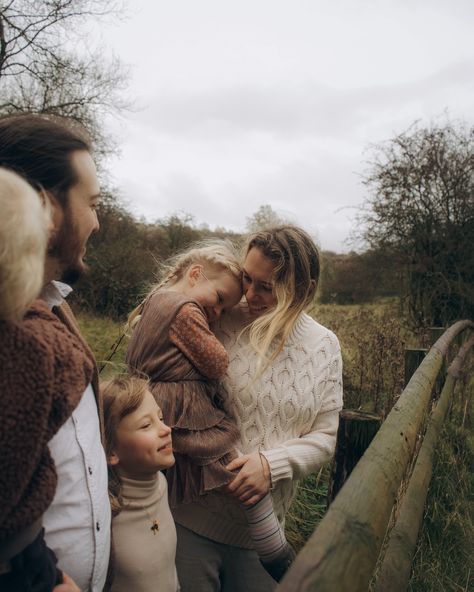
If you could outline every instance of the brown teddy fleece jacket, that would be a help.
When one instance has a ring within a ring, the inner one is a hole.
[[[92,378],[94,369],[93,361],[81,342],[48,308],[43,301],[37,300],[20,323],[0,321],[0,542],[24,529],[40,517],[51,503],[55,492],[57,478],[53,461],[48,448],[48,442],[72,413]]]

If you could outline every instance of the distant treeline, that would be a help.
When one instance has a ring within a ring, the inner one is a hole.
[[[100,232],[89,239],[87,258],[90,270],[74,291],[74,300],[81,308],[117,318],[123,318],[135,307],[157,277],[160,263],[196,241],[211,238],[228,238],[238,245],[242,243],[243,235],[220,229],[212,230],[194,225],[191,216],[175,214],[152,224],[137,220],[110,196],[104,199],[99,211]],[[318,299],[324,303],[344,304],[369,302],[379,297],[396,295],[398,285],[393,271],[390,275],[382,272],[382,256],[374,252],[342,254],[322,252],[322,271]]]
[[[425,127],[415,125],[388,141],[376,146],[363,182],[367,191],[366,199],[358,211],[355,234],[367,247],[365,252],[344,254],[323,252],[322,271],[318,297],[322,303],[355,304],[370,302],[381,297],[398,296],[413,327],[445,326],[458,319],[474,317],[474,127],[462,123],[447,123]],[[243,237],[220,229],[197,228],[189,215],[174,215],[152,224],[137,221],[109,196],[100,209],[101,232],[92,239],[89,251],[91,273],[82,283],[75,296],[82,306],[115,317],[126,315],[138,302],[154,279],[159,263],[196,240],[212,237],[226,237],[238,242]],[[268,205],[262,205],[254,215],[247,219],[247,229],[251,231],[284,222]]]

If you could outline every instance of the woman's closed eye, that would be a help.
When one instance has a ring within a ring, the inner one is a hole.
[[[247,284],[253,285],[253,289],[258,292],[261,292],[272,293],[274,287],[270,284],[258,282],[252,282],[251,278],[247,279],[244,276],[243,281],[246,285]]]

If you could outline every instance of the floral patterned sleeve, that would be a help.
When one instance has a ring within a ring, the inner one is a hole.
[[[198,306],[192,303],[187,303],[179,311],[170,327],[169,336],[172,343],[187,357],[200,373],[210,379],[220,378],[225,374],[229,361],[227,352],[222,344],[210,329],[206,317]]]

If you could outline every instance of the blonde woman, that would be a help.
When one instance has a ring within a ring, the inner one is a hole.
[[[247,241],[243,266],[243,285],[245,300],[219,321],[216,332],[229,353],[229,365],[224,381],[225,397],[239,429],[237,448],[244,453],[228,465],[228,469],[237,471],[237,476],[226,488],[226,493],[211,493],[190,504],[182,504],[173,511],[178,533],[177,559],[178,574],[183,592],[198,590],[202,592],[266,592],[274,589],[276,583],[263,569],[253,548],[245,518],[239,504],[253,505],[271,490],[275,511],[282,527],[299,479],[315,471],[332,456],[335,446],[339,412],[342,406],[342,363],[337,336],[304,313],[314,300],[320,272],[319,253],[314,243],[304,230],[291,226],[282,226],[253,234]]]

